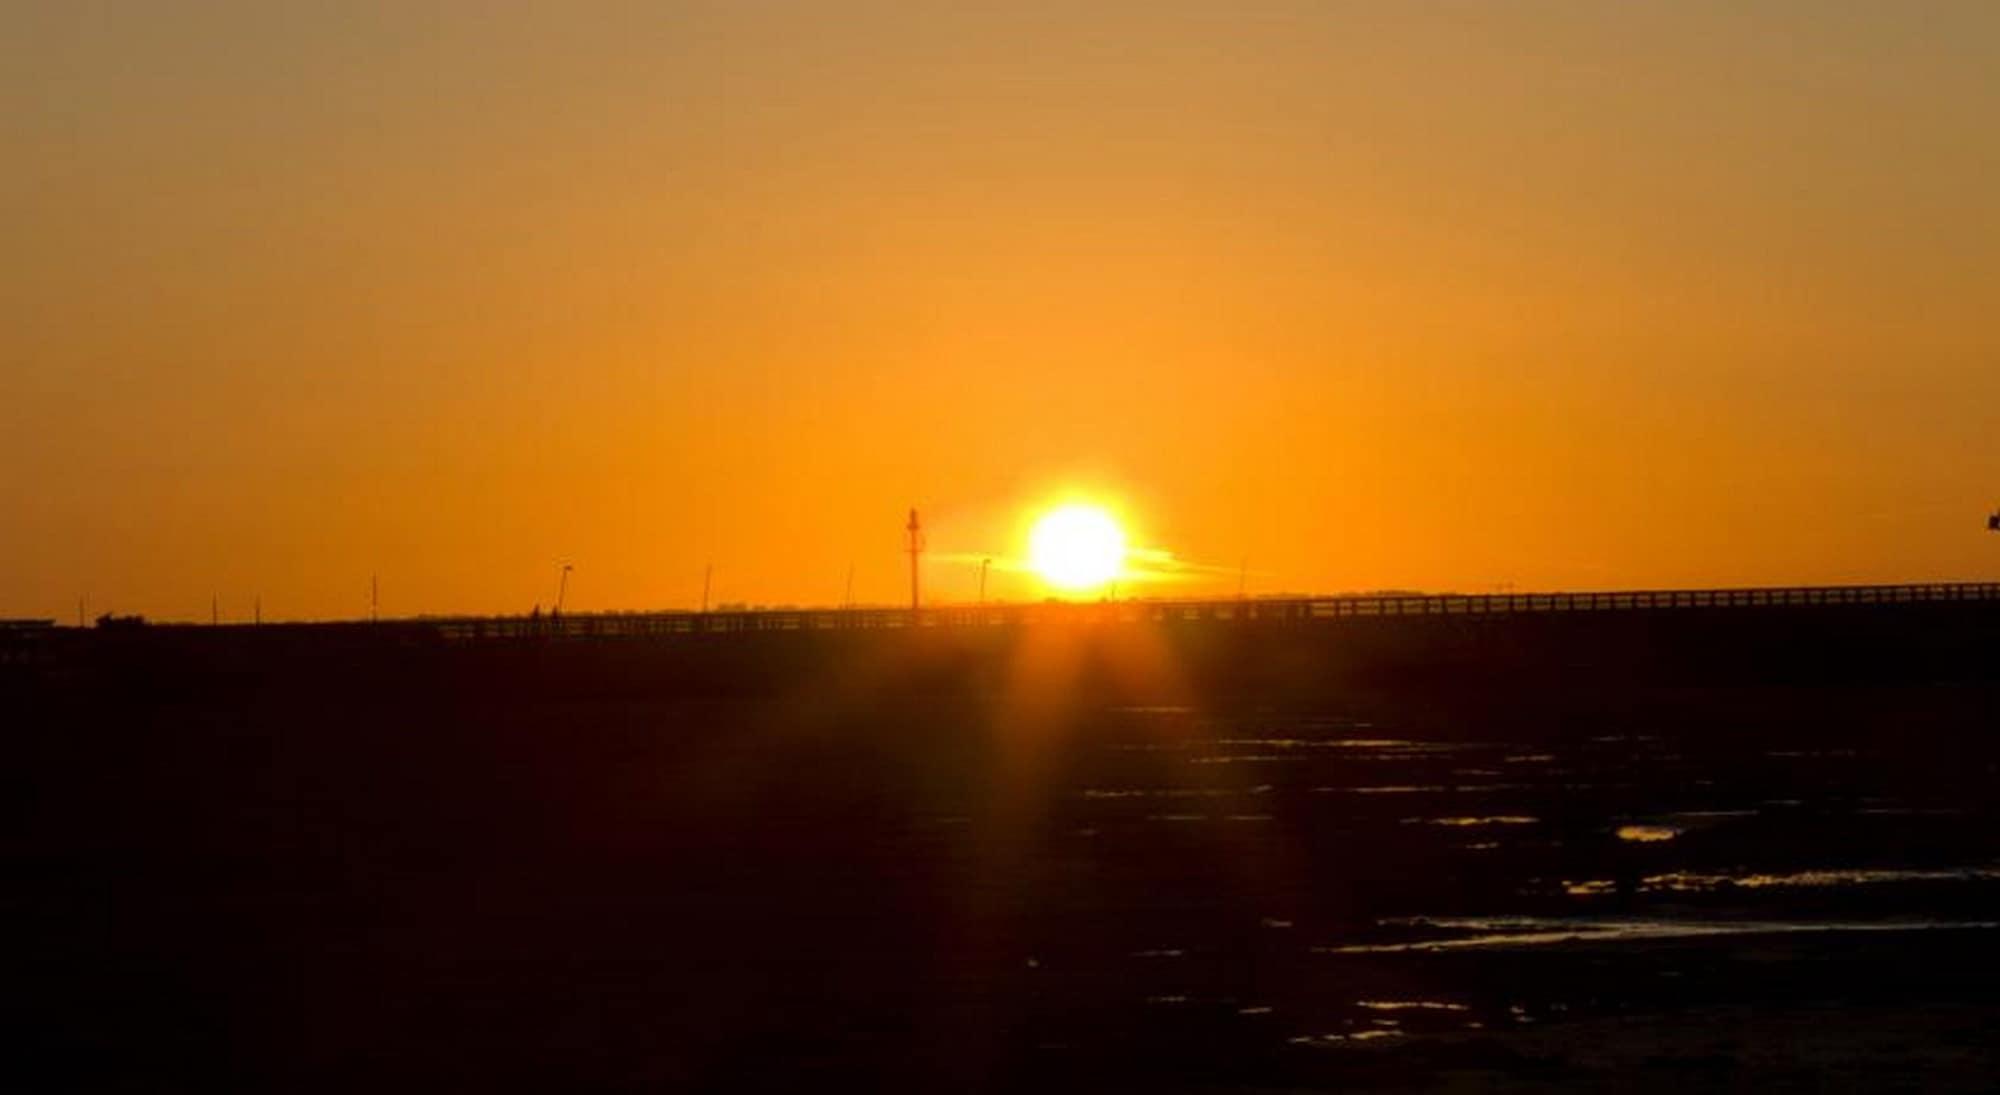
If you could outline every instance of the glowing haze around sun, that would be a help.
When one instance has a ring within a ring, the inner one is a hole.
[[[1079,503],[1062,505],[1041,516],[1030,530],[1028,545],[1029,566],[1048,585],[1064,592],[1084,592],[1095,590],[1118,578],[1124,569],[1127,545],[1125,534],[1114,517],[1100,506]]]

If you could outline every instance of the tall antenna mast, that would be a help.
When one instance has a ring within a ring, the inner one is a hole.
[[[990,557],[982,560],[980,571],[979,586],[979,603],[983,605],[986,601],[987,577],[992,561]]]
[[[556,617],[560,617],[566,592],[567,578],[572,568],[572,564],[564,563],[560,566],[559,587],[552,614]]]
[[[911,606],[914,613],[920,608],[920,558],[925,546],[925,541],[917,510],[912,508],[906,525],[907,541],[906,549],[910,557],[910,572]]]
[[[853,596],[853,585],[855,569],[854,565],[851,561],[847,573],[843,603],[843,608],[852,609],[854,603]]]

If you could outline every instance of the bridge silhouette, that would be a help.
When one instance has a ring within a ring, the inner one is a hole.
[[[473,641],[539,638],[606,639],[796,631],[890,630],[1024,627],[1062,622],[1120,624],[1254,624],[1297,625],[1343,620],[1420,617],[1486,617],[1539,614],[1670,612],[2000,601],[2000,582],[1483,594],[1393,594],[1282,598],[1031,602],[906,608],[776,608],[702,612],[684,611],[489,617],[425,617],[411,622],[431,627],[449,641]]]

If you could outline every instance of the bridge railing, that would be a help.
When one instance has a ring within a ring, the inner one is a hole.
[[[585,614],[539,617],[456,617],[427,620],[447,639],[465,641],[541,638],[632,638],[776,632],[1006,627],[1058,620],[1091,620],[1121,623],[1217,621],[1297,622],[1368,617],[1469,616],[1596,612],[1631,612],[1845,605],[1881,605],[2000,600],[2000,583],[1936,583],[1927,584],[1463,595],[1354,595],[1338,597],[1191,601],[1136,601],[947,606],[919,609],[767,609],[742,611]]]

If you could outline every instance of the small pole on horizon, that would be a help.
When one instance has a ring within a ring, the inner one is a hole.
[[[844,596],[842,604],[844,609],[852,610],[853,606],[853,586],[855,570],[855,564],[851,561],[847,571]]]
[[[987,579],[992,559],[989,557],[982,560],[980,571],[979,586],[979,604],[984,605],[987,599]]]
[[[707,614],[709,608],[713,569],[712,561],[705,567],[704,582],[700,610],[702,614]]]
[[[564,563],[560,565],[558,594],[552,612],[552,617],[560,618],[566,593],[567,578],[572,568],[572,564]]]
[[[920,609],[920,557],[924,549],[924,537],[917,510],[913,507],[909,512],[906,528],[907,538],[907,551],[910,557],[910,572],[911,606],[913,613]]]

